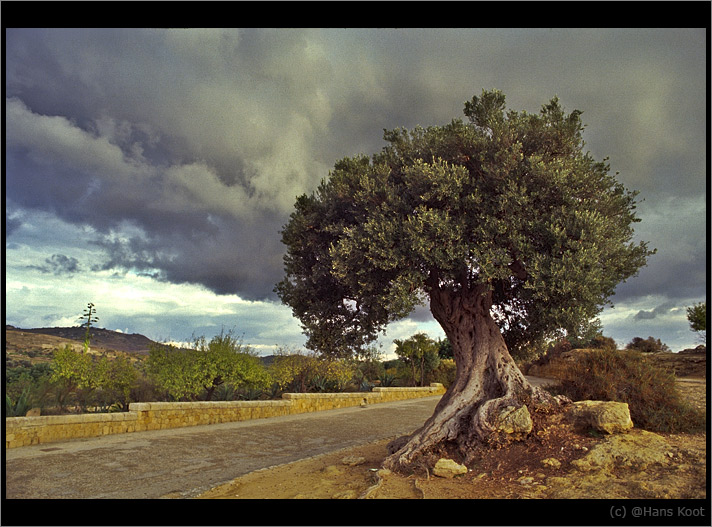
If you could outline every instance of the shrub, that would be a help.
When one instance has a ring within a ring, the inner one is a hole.
[[[116,409],[127,410],[131,399],[131,393],[138,378],[138,373],[127,357],[117,357],[111,361],[105,356],[97,357],[84,352],[75,351],[71,346],[66,346],[54,352],[50,379],[54,386],[60,407],[66,406],[69,395],[73,395],[80,407],[85,410],[89,407],[97,406],[102,411],[112,408]]]
[[[328,360],[311,353],[304,353],[300,351],[278,350],[275,358],[269,369],[270,378],[279,391],[300,393],[309,392],[342,392],[354,376],[355,366],[343,359]]]
[[[614,351],[617,349],[617,345],[614,339],[610,337],[607,337],[602,335],[598,335],[591,340],[588,346],[589,347],[594,349],[598,349],[608,351]]]
[[[393,386],[396,379],[395,373],[384,370],[384,373],[377,378],[380,382],[380,386],[385,387],[389,387]]]
[[[222,331],[208,342],[204,337],[195,338],[194,349],[179,349],[169,345],[151,345],[146,365],[147,372],[151,380],[174,400],[194,400],[200,397],[211,400],[217,388],[226,382],[236,388],[248,387],[254,389],[265,387],[268,382],[268,376],[259,359],[249,347],[243,345],[240,339],[234,337],[232,331],[226,332]]]
[[[635,337],[631,342],[626,345],[626,349],[635,350],[646,353],[666,352],[670,352],[669,347],[661,342],[660,339],[654,339],[651,335],[647,339],[643,339],[640,337]]]
[[[567,366],[568,372],[560,387],[552,389],[574,400],[603,400],[628,402],[632,420],[637,427],[658,432],[690,432],[705,428],[705,415],[685,402],[677,389],[673,374],[645,360],[640,352],[633,350],[610,351],[594,350],[583,355],[578,361]]]
[[[454,359],[441,359],[437,369],[433,373],[432,377],[432,382],[439,382],[447,389],[454,381],[456,374],[456,365]]]

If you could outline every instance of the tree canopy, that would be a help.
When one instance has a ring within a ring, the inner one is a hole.
[[[645,242],[633,243],[636,193],[627,190],[611,173],[607,159],[596,161],[584,148],[581,111],[564,112],[556,96],[536,114],[505,110],[505,97],[499,90],[487,91],[465,103],[466,122],[458,118],[446,125],[384,131],[385,147],[370,158],[364,155],[341,159],[313,194],[300,196],[281,237],[288,249],[284,260],[286,276],[274,289],[302,323],[310,348],[331,355],[347,355],[373,341],[389,322],[405,317],[419,304],[425,303],[435,290],[486,291],[492,295],[491,311],[510,348],[526,345],[563,329],[575,328],[601,311],[619,282],[635,275],[651,253]]]

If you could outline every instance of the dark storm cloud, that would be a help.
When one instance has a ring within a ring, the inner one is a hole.
[[[19,228],[22,224],[22,220],[20,219],[6,214],[5,228],[6,232],[6,236],[11,236],[14,231]]]
[[[657,317],[665,315],[677,305],[673,302],[667,302],[660,305],[649,311],[644,310],[640,310],[634,317],[635,320],[651,320]]]
[[[705,101],[704,30],[257,30],[94,30],[8,29],[6,41],[7,201],[18,211],[45,210],[74,225],[91,225],[93,242],[105,251],[105,261],[92,263],[96,269],[135,270],[174,283],[199,283],[218,293],[235,293],[247,299],[275,298],[271,290],[282,274],[280,228],[287,220],[297,194],[313,191],[338,158],[381,149],[383,128],[447,123],[462,114],[463,103],[486,87],[503,89],[510,107],[535,112],[557,94],[567,110],[582,109],[587,145],[598,160],[608,155],[623,184],[642,193],[641,218],[669,228],[641,228],[639,235],[659,250],[647,270],[617,289],[616,301],[653,293],[669,297],[704,290],[704,229],[698,226],[681,234],[680,229],[706,211],[699,198],[705,187]],[[19,220],[7,217],[8,237],[19,227]],[[413,316],[427,320],[426,308]],[[661,200],[675,197],[675,207]]]
[[[28,266],[29,268],[37,270],[43,273],[51,273],[57,275],[72,275],[80,271],[80,266],[79,261],[75,258],[60,254],[55,254],[50,257],[45,259],[44,265],[38,265]]]

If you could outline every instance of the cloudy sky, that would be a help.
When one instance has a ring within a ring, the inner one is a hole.
[[[192,334],[210,336],[230,327],[265,354],[277,346],[299,347],[305,342],[297,322],[271,291],[283,272],[279,229],[286,223],[297,195],[312,192],[339,158],[381,150],[383,129],[444,124],[462,115],[464,102],[485,89],[498,88],[506,94],[508,108],[536,112],[556,94],[567,111],[582,109],[587,148],[597,160],[609,156],[612,169],[627,188],[640,191],[636,236],[658,250],[638,276],[621,285],[601,317],[605,333],[623,345],[636,336],[659,338],[674,350],[696,345],[684,309],[706,298],[706,39],[705,29],[368,29],[261,30],[175,29],[8,29],[6,36],[6,246],[6,323],[25,328],[74,325],[88,302],[94,302],[101,327],[142,334],[156,340],[188,341]],[[389,327],[382,346],[387,353],[393,341],[423,330],[435,338],[444,335],[424,310]]]

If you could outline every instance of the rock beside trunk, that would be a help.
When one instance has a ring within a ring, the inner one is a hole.
[[[508,434],[520,435],[521,434],[527,434],[532,431],[533,423],[530,414],[526,405],[523,405],[518,408],[514,406],[508,406],[501,411],[499,417],[499,424],[498,429]]]
[[[572,417],[575,425],[584,428],[592,428],[597,431],[612,434],[625,432],[633,428],[633,423],[630,416],[629,408],[627,403],[608,401],[592,401],[588,400],[575,402],[572,411]]]
[[[433,473],[437,476],[445,478],[452,478],[461,474],[466,474],[468,470],[466,466],[457,463],[451,459],[443,458],[438,460],[433,469]]]

